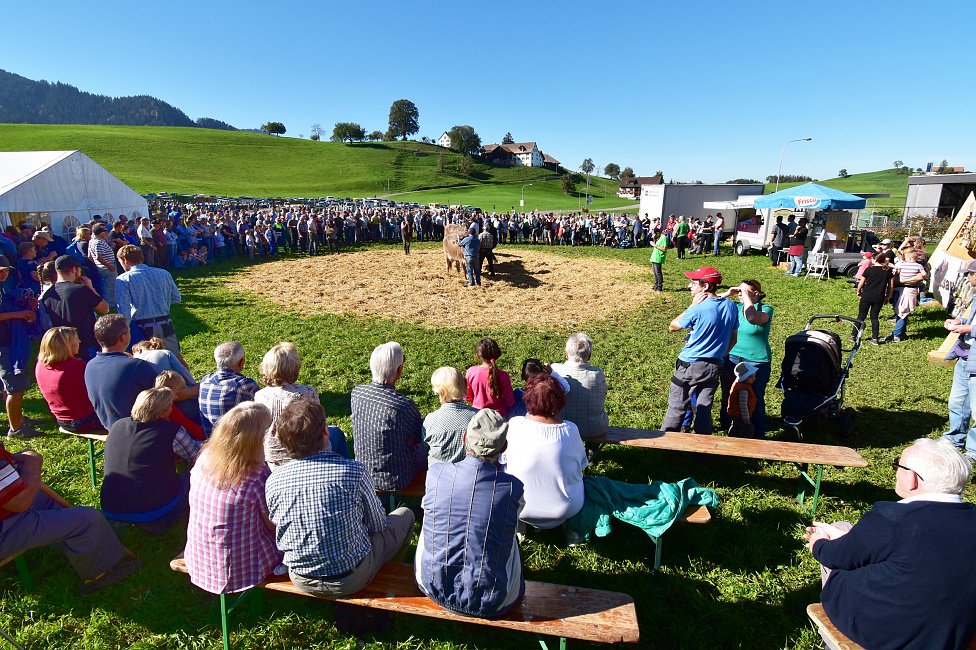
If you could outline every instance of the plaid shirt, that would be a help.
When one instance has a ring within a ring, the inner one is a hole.
[[[385,530],[386,515],[375,491],[375,485],[361,462],[345,459],[332,452],[322,451],[305,458],[293,460],[274,472],[267,481],[266,494],[271,520],[276,526],[276,546],[283,551],[285,564],[295,573],[308,577],[325,577],[336,576],[354,568],[372,550],[369,534]]]
[[[257,382],[235,371],[227,369],[219,369],[215,372],[207,375],[201,380],[198,400],[201,414],[202,425],[205,435],[209,438],[213,428],[221,416],[239,403],[253,400],[255,394],[259,388]]]
[[[192,471],[189,496],[190,510],[184,556],[192,583],[213,594],[231,593],[243,591],[261,582],[281,561],[281,554],[275,546],[274,533],[264,524],[263,515],[269,514],[265,494],[266,481],[270,473],[266,465],[249,475],[238,485],[221,489],[212,485],[205,475],[209,457],[205,453]]]
[[[369,471],[378,489],[385,491],[395,491],[406,487],[419,472],[426,468],[426,455],[423,447],[421,431],[422,421],[418,407],[411,399],[399,393],[391,385],[372,383],[354,386],[351,395],[351,420],[353,432],[355,458],[362,462]]]

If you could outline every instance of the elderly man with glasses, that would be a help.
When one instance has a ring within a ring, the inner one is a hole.
[[[972,604],[976,601],[976,506],[960,499],[970,477],[972,461],[955,450],[948,440],[918,439],[892,463],[895,474],[895,491],[902,499],[897,502],[878,501],[855,525],[843,521],[833,525],[814,522],[804,535],[814,558],[821,563],[823,583],[822,598],[824,611],[838,630],[863,647],[881,649],[966,648],[976,633],[976,615]]]

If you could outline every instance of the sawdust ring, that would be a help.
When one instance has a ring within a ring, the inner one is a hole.
[[[469,287],[465,274],[447,270],[441,250],[416,250],[407,255],[398,249],[383,249],[270,262],[248,270],[228,282],[231,289],[253,292],[280,306],[307,315],[327,313],[375,316],[410,322],[430,328],[476,328],[526,325],[541,330],[591,320],[604,320],[622,312],[635,310],[654,293],[649,283],[639,279],[647,270],[634,264],[606,258],[568,258],[534,249],[497,249],[496,279],[487,278],[487,263],[480,287]]]

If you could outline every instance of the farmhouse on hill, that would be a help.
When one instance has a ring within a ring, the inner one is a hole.
[[[652,177],[633,177],[621,178],[617,197],[635,200],[640,198],[642,185],[663,185],[663,178],[660,174]]]
[[[445,131],[438,140],[438,144],[442,147],[447,148],[451,148],[451,139],[448,133]]]
[[[485,159],[498,164],[519,165],[537,167],[549,167],[555,170],[561,164],[557,160],[544,154],[534,141],[510,144],[492,144],[484,145],[481,149],[481,154]]]

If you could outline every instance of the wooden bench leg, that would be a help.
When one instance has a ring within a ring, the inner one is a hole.
[[[252,612],[255,616],[259,615],[261,610],[261,596],[260,592],[261,586],[255,587],[243,592],[229,607],[227,603],[229,597],[225,594],[220,594],[219,601],[224,650],[230,650],[229,633],[229,615],[250,596],[252,596],[251,606]]]
[[[549,650],[549,647],[544,636],[540,634],[536,633],[536,636],[543,650]],[[567,641],[565,637],[559,637],[559,650],[566,650],[566,645]]]
[[[21,581],[26,591],[33,591],[34,587],[32,581],[27,565],[22,555],[18,555],[14,560],[14,563]]]
[[[94,441],[91,439],[87,439],[91,481],[93,488],[96,488],[96,474],[95,461],[96,457],[94,447]]]
[[[661,564],[661,560],[662,546],[663,541],[661,537],[657,537],[651,536],[651,539],[654,544],[655,548],[654,566],[653,567],[652,574],[656,574],[659,569]]]
[[[815,516],[817,505],[819,498],[823,469],[823,465],[817,465],[816,479],[812,478],[808,470],[809,468],[808,464],[803,464],[795,463],[801,475],[800,481],[800,485],[797,498],[802,510],[812,518]],[[808,508],[804,502],[807,490],[811,485],[813,489],[812,502]]]

